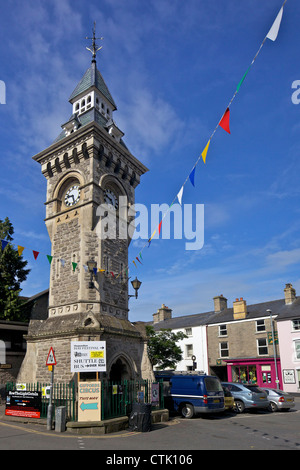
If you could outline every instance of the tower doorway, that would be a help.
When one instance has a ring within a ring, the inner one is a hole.
[[[119,382],[125,380],[131,380],[133,377],[132,369],[131,368],[127,361],[123,358],[119,358],[112,364],[109,376],[109,380],[113,382]]]

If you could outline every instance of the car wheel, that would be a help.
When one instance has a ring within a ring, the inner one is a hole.
[[[187,419],[191,419],[194,415],[194,407],[190,404],[185,404],[181,409],[181,413],[183,417]]]
[[[243,413],[245,409],[245,406],[243,402],[239,400],[235,400],[235,404],[234,409],[237,413]]]
[[[272,412],[276,412],[278,409],[277,405],[273,402],[270,402],[268,408],[268,410]]]

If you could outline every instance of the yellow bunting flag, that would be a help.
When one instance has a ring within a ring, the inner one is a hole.
[[[19,256],[21,256],[25,248],[26,247],[19,246],[18,244],[18,252]]]
[[[206,158],[208,150],[210,144],[210,140],[209,140],[206,146],[201,155],[204,163],[206,163]]]

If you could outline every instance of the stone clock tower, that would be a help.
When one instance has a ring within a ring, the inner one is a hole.
[[[49,379],[45,361],[50,346],[54,348],[57,361],[56,380],[69,380],[73,377],[70,368],[70,341],[105,340],[107,353],[107,378],[118,380],[125,378],[151,378],[151,367],[147,356],[145,338],[128,319],[128,278],[125,270],[128,265],[128,248],[130,240],[127,236],[128,219],[126,213],[135,200],[135,190],[147,168],[130,153],[123,140],[124,135],[113,120],[116,105],[96,65],[96,46],[95,30],[91,50],[93,56],[91,64],[69,98],[72,108],[72,115],[62,126],[62,131],[51,146],[32,158],[41,165],[42,173],[47,180],[46,217],[45,221],[52,246],[52,255],[49,292],[49,305],[47,319],[43,321],[31,321],[27,339],[27,352],[18,379],[22,381],[40,381]],[[116,228],[114,237],[101,233],[101,219],[109,213],[114,216]],[[108,212],[102,212],[105,203]]]

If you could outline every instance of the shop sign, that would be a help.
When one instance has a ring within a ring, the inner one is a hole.
[[[293,369],[283,369],[283,379],[285,384],[295,384],[296,382],[295,374],[295,370]]]

